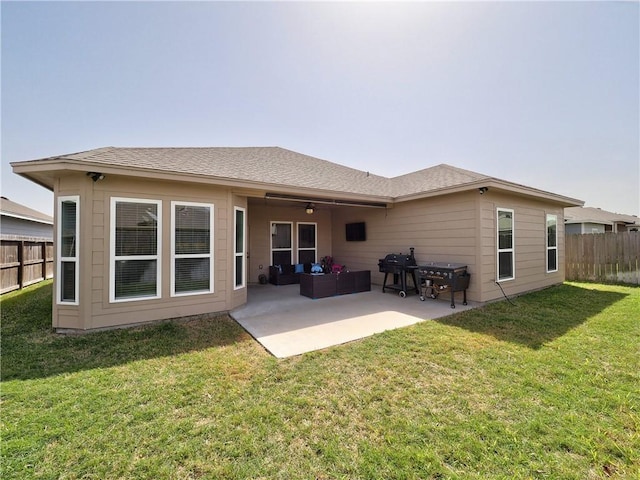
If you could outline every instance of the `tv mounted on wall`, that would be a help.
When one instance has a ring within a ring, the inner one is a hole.
[[[356,223],[350,223],[346,224],[346,241],[366,241],[366,235],[365,222],[358,222]]]

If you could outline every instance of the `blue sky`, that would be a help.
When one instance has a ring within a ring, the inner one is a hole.
[[[385,176],[393,176],[444,163],[583,200],[587,205],[627,214],[640,214],[640,7],[638,2],[525,2],[341,3],[241,2],[2,2],[2,195],[46,213],[52,213],[52,193],[11,173],[8,163],[109,146],[279,146]]]

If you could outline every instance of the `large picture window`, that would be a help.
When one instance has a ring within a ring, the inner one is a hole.
[[[271,247],[272,265],[288,265],[292,264],[293,251],[292,246],[292,232],[293,224],[290,222],[271,222]]]
[[[171,219],[171,229],[172,233],[171,242],[172,267],[171,274],[171,292],[173,296],[213,292],[213,244],[212,239],[214,207],[212,204],[206,204],[182,202],[172,202]]]
[[[515,278],[515,268],[514,229],[514,211],[510,209],[505,209],[497,208],[497,263],[498,281],[511,280]]]
[[[79,271],[79,264],[78,260],[79,250],[79,196],[64,196],[58,198],[57,217],[58,215],[57,252],[57,303],[78,305]]]
[[[303,222],[297,224],[298,234],[298,241],[297,245],[298,249],[298,263],[315,263],[316,261],[317,252],[316,248],[317,240],[316,231],[317,233],[316,223],[301,223]]]
[[[110,215],[111,251],[110,290],[110,298],[111,302],[139,300],[161,297],[161,264],[160,260],[162,221],[161,202],[156,200],[117,198],[112,198]]]
[[[558,271],[558,250],[557,227],[557,215],[547,214],[546,217],[546,241],[547,263],[547,272],[549,273]]]
[[[245,209],[240,207],[234,207],[235,215],[235,230],[234,241],[235,245],[234,278],[234,288],[237,289],[245,287],[245,264],[246,238]]]

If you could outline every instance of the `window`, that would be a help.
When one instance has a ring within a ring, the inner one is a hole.
[[[214,207],[212,204],[205,204],[182,202],[171,202],[171,229],[172,233],[171,242],[172,267],[171,274],[171,296],[213,292],[213,243],[212,239]]]
[[[111,251],[110,290],[110,300],[113,302],[161,298],[161,264],[160,260],[161,244],[161,202],[153,200],[118,198],[112,198],[110,215]]]
[[[511,280],[515,278],[514,247],[514,211],[509,209],[499,209],[497,211],[497,263],[498,281],[507,280]]]
[[[234,239],[235,247],[234,278],[234,288],[237,289],[245,287],[245,246],[246,242],[245,229],[245,209],[238,207],[234,207],[235,215],[235,235]]]
[[[62,304],[67,304],[78,305],[78,290],[79,284],[78,280],[79,270],[78,260],[79,230],[79,196],[64,196],[58,198],[58,213],[57,266],[58,277],[57,282],[57,303]]]
[[[316,246],[317,242],[316,233],[316,223],[297,223],[298,235],[298,263],[316,263]]]
[[[290,265],[292,262],[293,253],[292,246],[292,228],[293,224],[290,222],[271,222],[271,247],[272,265]]]
[[[557,219],[557,215],[547,214],[546,217],[546,241],[547,263],[547,272],[549,273],[558,271],[558,264]]]

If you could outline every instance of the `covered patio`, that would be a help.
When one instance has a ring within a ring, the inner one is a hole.
[[[313,299],[300,295],[298,284],[277,286],[268,285],[248,285],[248,303],[231,311],[230,315],[273,355],[278,358],[284,358],[345,343],[363,338],[388,330],[442,317],[479,306],[471,301],[465,306],[460,295],[456,293],[456,308],[451,310],[449,294],[443,294],[437,299],[427,298],[421,302],[418,295],[408,295],[405,299],[392,292],[382,293],[380,285],[372,285],[372,291],[317,299]]]

